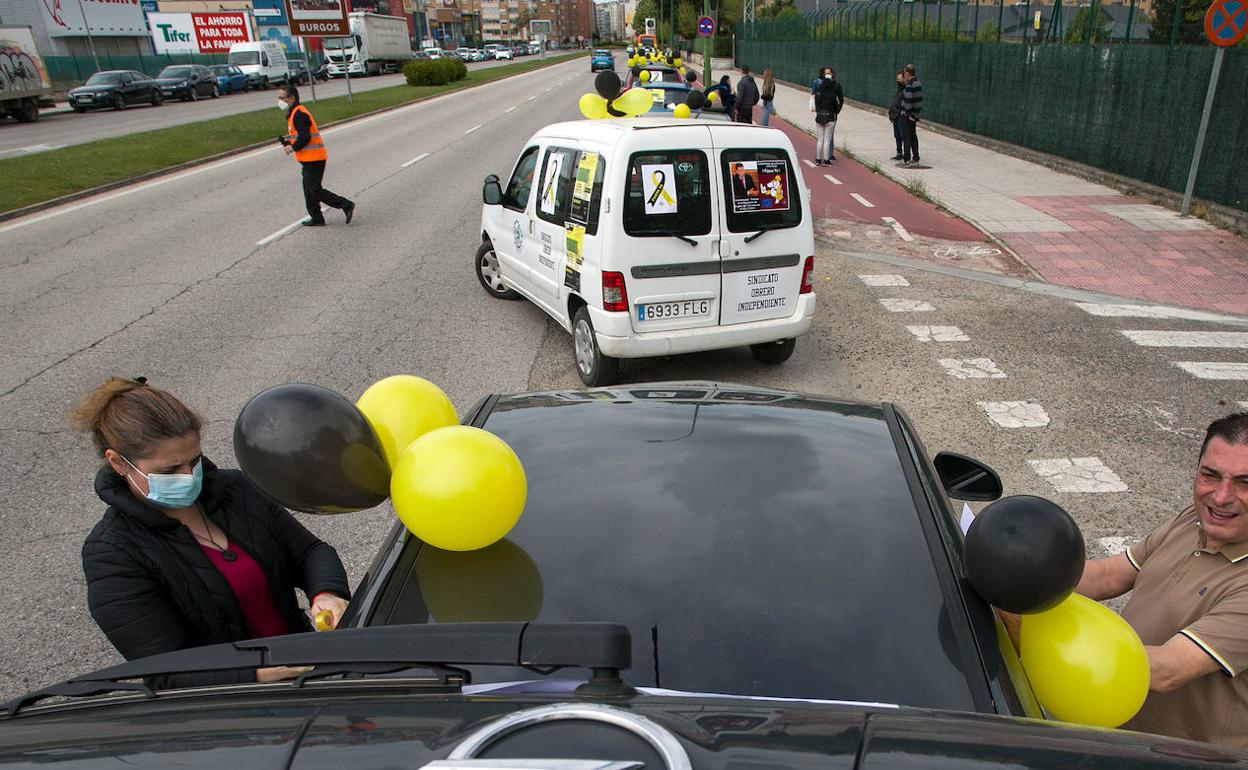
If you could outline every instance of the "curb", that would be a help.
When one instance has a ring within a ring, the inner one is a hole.
[[[0,222],[9,221],[80,200],[186,170],[273,145],[272,139],[236,148],[212,155],[188,161],[58,197],[20,208],[0,213]],[[320,125],[325,128],[342,125],[455,93],[463,92],[573,61],[579,57],[571,57],[565,60],[537,67],[530,70],[439,94],[435,94]]]

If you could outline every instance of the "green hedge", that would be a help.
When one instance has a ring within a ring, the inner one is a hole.
[[[403,66],[403,73],[409,86],[441,86],[467,77],[468,71],[466,66],[461,60],[446,58],[434,60],[418,60],[409,62]]]

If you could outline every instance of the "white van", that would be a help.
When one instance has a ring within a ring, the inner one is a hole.
[[[281,85],[290,81],[291,73],[284,48],[277,41],[265,40],[253,42],[237,43],[231,45],[228,57],[228,63],[238,66],[247,75],[249,87],[266,89],[272,86]]]
[[[609,384],[616,375],[619,358],[640,358],[749,345],[758,361],[775,365],[790,358],[797,338],[810,330],[815,307],[812,275],[814,244],[809,198],[793,146],[781,131],[747,124],[694,122],[672,118],[598,120],[553,124],[528,140],[510,177],[487,176],[483,187],[482,242],[475,260],[478,279],[489,294],[500,299],[528,298],[572,333],[578,374],[589,387]]]

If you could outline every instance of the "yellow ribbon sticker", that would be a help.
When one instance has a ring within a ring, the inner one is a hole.
[[[645,164],[641,169],[643,188],[644,211],[646,215],[669,214],[677,213],[678,205],[676,197],[677,193],[673,164],[657,164],[653,165]]]

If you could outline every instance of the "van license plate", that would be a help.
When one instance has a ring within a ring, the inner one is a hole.
[[[637,305],[637,316],[639,321],[649,321],[709,315],[711,300],[707,299],[676,302],[641,304]]]

